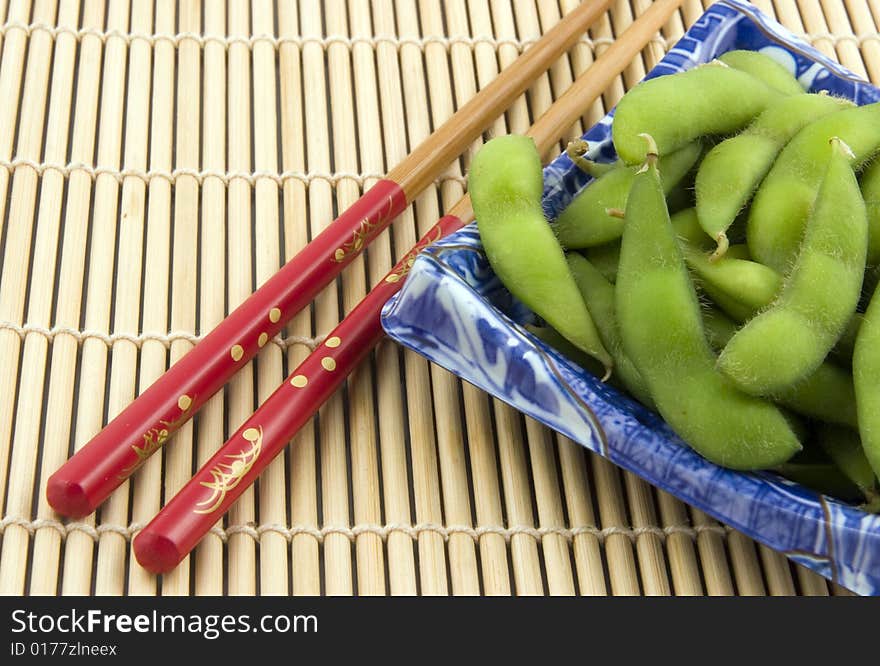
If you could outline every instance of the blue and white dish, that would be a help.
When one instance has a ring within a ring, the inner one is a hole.
[[[880,517],[819,494],[770,472],[742,473],[718,467],[695,453],[656,415],[587,372],[529,334],[522,326],[534,320],[534,315],[511,296],[495,276],[481,248],[475,224],[429,247],[416,261],[403,288],[383,309],[383,326],[390,337],[600,455],[822,575],[860,594],[880,595]],[[880,101],[880,91],[808,45],[746,2],[725,0],[712,6],[649,74],[648,78],[686,70],[733,49],[760,50],[786,66],[812,92],[824,90],[862,104]],[[545,168],[544,210],[550,220],[556,217],[589,180],[563,153]],[[583,135],[590,145],[590,156],[601,161],[614,160],[610,114]]]

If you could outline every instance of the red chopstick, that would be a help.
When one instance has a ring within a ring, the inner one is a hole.
[[[574,9],[387,174],[194,347],[49,478],[46,491],[49,504],[60,514],[78,518],[89,514],[170,438],[190,417],[301,310],[361,252],[453,160],[543,72],[585,32],[586,28],[604,13],[611,0],[593,0]]]
[[[154,573],[167,572],[178,565],[225,512],[282,450],[296,433],[317,411],[384,335],[380,321],[381,310],[386,301],[401,287],[418,253],[436,240],[459,229],[474,218],[469,200],[465,195],[394,267],[386,276],[298,367],[133,540],[135,557],[143,567]],[[549,149],[624,68],[680,4],[682,0],[658,0],[554,103],[529,131],[541,154]]]

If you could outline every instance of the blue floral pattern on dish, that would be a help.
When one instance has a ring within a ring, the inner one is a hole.
[[[596,378],[529,334],[521,325],[534,321],[534,315],[508,293],[489,267],[474,224],[431,246],[418,257],[402,290],[383,309],[383,325],[389,336],[516,408],[690,504],[840,584],[861,594],[880,594],[880,517],[810,491],[771,472],[741,473],[715,466],[688,448],[658,416]],[[824,90],[862,104],[880,101],[880,91],[826,57],[745,2],[725,0],[712,6],[649,74],[648,78],[686,70],[733,49],[761,50],[786,66],[811,91]],[[545,168],[544,210],[553,220],[589,180],[563,153]],[[610,137],[611,113],[585,134],[592,158],[608,162],[616,158]]]

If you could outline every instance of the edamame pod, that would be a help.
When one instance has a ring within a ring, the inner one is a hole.
[[[801,462],[792,460],[777,467],[776,471],[783,476],[821,494],[847,501],[858,501],[861,497],[860,491],[832,461]]]
[[[686,209],[693,208],[695,204],[695,200],[693,194],[693,179],[690,177],[693,172],[692,170],[689,174],[669,191],[666,196],[668,208],[671,216]]]
[[[660,414],[682,439],[706,458],[721,465],[738,469],[768,468],[784,462],[801,448],[797,436],[781,411],[770,402],[741,392],[715,369],[715,356],[705,338],[698,299],[688,274],[678,241],[670,221],[656,164],[656,146],[650,146],[645,170],[636,177],[627,205],[618,278],[615,290],[615,306],[625,353],[633,362],[645,381]]]
[[[720,290],[711,295],[706,289],[706,284],[698,280],[695,281],[698,288],[709,297],[713,304],[719,308],[725,315],[730,317],[737,322],[744,322],[751,318],[755,313],[754,309],[744,305],[736,298],[730,296]]]
[[[856,340],[864,319],[864,313],[856,312],[847,324],[837,343],[831,353],[838,361],[847,364],[852,363]]]
[[[771,396],[773,400],[799,414],[831,423],[857,429],[858,423],[853,378],[850,372],[830,362],[824,362],[809,375],[792,386],[786,388]]]
[[[849,428],[824,424],[818,430],[817,440],[824,452],[830,458],[846,477],[852,481],[859,489],[864,499],[869,503],[876,499],[878,492],[875,474],[865,455],[858,433]]]
[[[567,249],[577,249],[604,244],[621,237],[623,226],[623,220],[608,213],[609,210],[624,209],[637,168],[620,166],[603,174],[584,188],[561,213],[553,225],[560,243]],[[660,166],[664,172],[663,186],[667,193],[690,171],[702,153],[702,143],[694,142],[662,159]]]
[[[719,244],[713,258],[723,256],[727,248],[727,230],[739,212],[748,202],[786,144],[797,132],[809,123],[853,103],[824,94],[804,94],[781,98],[770,106],[743,132],[722,142],[709,151],[698,169],[695,184],[698,217],[703,230]]]
[[[857,333],[853,354],[853,373],[859,422],[859,431],[865,453],[875,473],[880,475],[880,289],[876,289]]]
[[[789,269],[797,256],[808,218],[824,176],[828,143],[832,137],[839,137],[852,151],[851,165],[857,170],[880,149],[880,102],[869,105],[835,112],[806,126],[784,148],[761,184],[752,202],[747,223],[747,241],[752,255],[756,260],[784,273]]]
[[[695,208],[691,207],[678,212],[672,215],[670,219],[674,230],[680,241],[689,245],[695,248],[708,249],[709,245],[708,240],[703,232],[698,220],[697,212]]]
[[[876,160],[867,167],[863,173],[860,180],[862,195],[865,202],[868,216],[869,242],[867,264],[872,265],[880,264],[880,160]]]
[[[654,405],[646,384],[633,363],[624,353],[618,328],[614,302],[614,285],[607,281],[599,270],[592,266],[588,260],[576,253],[568,253],[567,258],[571,271],[599,331],[603,344],[610,351],[615,363],[615,374],[621,380],[625,387],[638,401],[652,409]]]
[[[584,248],[581,253],[601,274],[607,282],[614,284],[616,280],[620,253],[620,240],[594,247]],[[697,220],[696,209],[690,207],[671,215],[671,223],[680,241],[704,249],[708,249],[708,238],[703,232]],[[754,312],[750,311],[747,316],[751,316]]]
[[[659,155],[664,156],[705,135],[730,134],[746,126],[780,96],[779,92],[766,85],[748,73],[717,63],[709,63],[681,73],[658,77],[640,83],[623,96],[616,108],[612,128],[614,146],[622,160],[629,164],[639,164],[645,160],[645,145],[638,135],[645,132],[653,136],[658,146]]]
[[[577,347],[600,361],[609,375],[613,362],[603,345],[566,262],[564,253],[543,214],[541,203],[543,180],[540,158],[533,139],[523,136],[510,135],[497,137],[484,144],[474,157],[468,179],[468,187],[477,221],[477,226],[488,260],[500,279],[513,294]]]
[[[824,362],[807,378],[773,396],[773,400],[799,414],[831,423],[858,428],[853,378],[849,372],[829,362]],[[736,324],[716,309],[710,307],[703,310],[703,319],[707,338],[713,349],[720,352],[737,331]]]
[[[672,217],[672,223],[693,271],[702,278],[701,287],[712,297],[731,309],[735,306],[741,315],[739,321],[747,320],[773,300],[783,281],[774,270],[746,259],[748,249],[743,246],[732,246],[728,254],[718,262],[710,262],[705,254],[687,245],[690,238],[705,242],[707,238],[696,222],[695,216],[686,211]],[[857,427],[853,380],[849,372],[831,363],[823,363],[808,377],[776,395],[772,396],[773,400],[797,413],[833,423]],[[601,247],[603,254],[614,255],[603,270],[570,253],[568,261],[604,343],[615,358],[618,375],[625,373],[622,363],[601,325],[610,319],[614,311],[606,307],[603,315],[596,311],[592,304],[602,298],[601,283],[611,290],[611,280],[616,278],[619,255],[619,244]],[[703,308],[703,318],[706,335],[713,349],[720,352],[736,331],[736,324],[714,308]],[[623,377],[624,386],[630,387],[631,383]]]
[[[531,334],[559,352],[564,356],[595,376],[602,377],[605,372],[604,366],[595,359],[576,347],[552,327],[527,324],[525,327]]]
[[[616,372],[606,380],[603,379],[607,371],[603,365],[594,358],[581,351],[551,327],[545,325],[541,326],[532,324],[525,324],[526,330],[540,340],[594,376],[601,378],[610,385],[623,392],[628,390]]]
[[[731,67],[748,73],[760,80],[767,85],[786,95],[795,95],[806,92],[788,69],[770,57],[757,51],[745,50],[734,50],[720,55],[718,60]]]
[[[843,332],[858,303],[865,266],[867,239],[866,212],[850,162],[851,156],[846,146],[836,137],[831,140],[830,160],[826,158],[826,172],[795,263],[772,305],[750,320],[730,341],[718,358],[718,367],[740,388],[754,396],[778,393],[810,375],[821,363]]]
[[[756,311],[770,303],[779,291],[782,281],[777,272],[761,264],[748,260],[729,256],[713,261],[700,250],[688,244],[683,244],[684,256],[688,266],[697,279],[702,290],[725,311],[737,320],[746,320]],[[735,255],[739,254],[738,248],[729,253]]]
[[[590,248],[585,248],[581,252],[592,265],[600,272],[607,282],[614,284],[616,280],[620,251],[620,241],[616,241],[602,245]]]
[[[706,336],[710,346],[715,352],[720,352],[737,330],[736,323],[715,307],[707,306],[702,309],[703,324]]]
[[[686,259],[689,259],[689,268],[696,274],[699,287],[724,313],[738,323],[746,322],[772,303],[778,292],[772,290],[772,284],[781,287],[783,281],[780,275],[768,267],[749,260],[744,254],[742,245],[731,245],[725,257],[717,263],[722,263],[732,259],[743,259],[742,263],[735,265],[736,270],[730,270],[730,274],[725,276],[712,270],[714,265],[704,256],[691,250],[685,250]],[[847,323],[842,334],[829,354],[838,362],[847,365],[851,364],[856,337],[864,315],[856,311]],[[699,272],[695,267],[704,268],[712,279],[700,280]],[[737,275],[740,271],[751,275]]]
[[[736,244],[729,246],[726,256],[729,258],[747,261],[752,261],[746,244],[742,243],[743,244]]]

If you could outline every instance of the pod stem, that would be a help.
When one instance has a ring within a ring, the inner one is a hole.
[[[851,161],[857,159],[851,148],[841,139],[836,136],[830,138],[829,142],[834,150],[838,150]]]
[[[729,241],[726,233],[722,231],[717,234],[715,238],[717,246],[714,252],[710,255],[709,260],[711,262],[716,262],[724,256],[729,248]]]
[[[589,143],[581,138],[570,141],[566,148],[566,153],[569,158],[579,169],[594,178],[598,178],[608,172],[616,168],[617,164],[611,164],[599,163],[584,157],[589,149]]]
[[[648,170],[652,167],[656,168],[657,162],[659,158],[659,151],[655,140],[650,134],[642,133],[637,135],[647,143],[647,149],[645,161],[637,173],[642,173]]]

